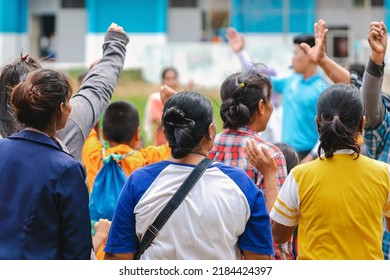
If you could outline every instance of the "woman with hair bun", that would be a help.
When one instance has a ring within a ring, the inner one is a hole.
[[[214,162],[206,170],[160,231],[151,244],[141,256],[141,259],[227,259],[264,259],[269,259],[273,253],[269,216],[262,193],[245,173],[237,168]],[[163,110],[162,125],[172,153],[172,158],[140,168],[131,174],[124,187],[117,204],[105,250],[105,259],[133,259],[139,242],[157,216],[198,163],[205,159],[212,147],[216,131],[211,103],[207,98],[196,92],[179,92],[168,99]]]
[[[384,260],[381,244],[383,231],[383,214],[386,218],[388,227],[390,223],[390,196],[389,165],[385,163],[371,159],[361,154],[358,140],[365,123],[364,108],[358,87],[342,84],[335,84],[323,92],[319,98],[316,118],[317,126],[320,137],[320,145],[318,149],[319,158],[311,162],[301,164],[294,168],[288,176],[271,212],[273,236],[275,241],[284,242],[290,238],[296,226],[298,225],[298,259],[315,259],[319,260],[330,259],[336,260],[343,259],[371,259]]]
[[[224,130],[216,136],[214,147],[209,154],[209,158],[236,167],[243,169],[256,185],[264,192],[267,208],[270,211],[281,187],[287,175],[287,171],[285,159],[279,148],[261,138],[258,134],[266,129],[268,122],[273,111],[273,105],[271,101],[272,87],[270,80],[255,69],[247,72],[232,74],[226,78],[221,87],[220,94],[222,102],[220,110],[220,114],[223,121]],[[249,159],[245,147],[249,141],[255,141],[265,155],[276,162],[270,162],[272,168],[258,170],[252,164]],[[275,244],[275,259],[293,259],[292,246],[292,242],[285,244]]]
[[[1,156],[0,167],[0,212],[2,216],[0,220],[0,259],[42,259],[46,260],[61,259],[90,259],[92,246],[91,231],[88,204],[88,192],[85,182],[85,175],[82,165],[69,154],[64,144],[55,136],[57,131],[64,128],[72,108],[69,102],[72,92],[69,78],[63,74],[53,70],[40,68],[29,73],[16,85],[11,94],[11,101],[14,107],[17,121],[23,124],[25,128],[21,131],[8,137],[0,140],[0,152]]]

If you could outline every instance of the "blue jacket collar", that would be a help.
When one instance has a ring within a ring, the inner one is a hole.
[[[25,140],[38,143],[47,146],[51,147],[55,149],[63,152],[70,155],[70,154],[60,148],[60,146],[54,142],[54,140],[42,133],[37,132],[29,130],[23,130],[19,132],[8,137],[10,139],[18,139]]]

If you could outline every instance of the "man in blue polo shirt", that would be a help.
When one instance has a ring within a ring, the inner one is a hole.
[[[274,92],[282,94],[282,106],[283,110],[282,127],[282,142],[292,146],[297,152],[302,162],[314,159],[317,155],[317,150],[318,134],[315,122],[316,108],[317,101],[321,93],[331,84],[319,70],[318,67],[300,46],[301,43],[306,43],[312,47],[315,45],[315,40],[313,35],[299,35],[294,38],[294,51],[292,59],[292,66],[294,73],[290,76],[284,78],[270,77],[272,82]],[[244,49],[245,42],[243,36],[237,32],[234,28],[229,28],[226,36],[233,51],[238,55],[242,65],[245,70],[252,69],[256,67],[250,60]]]

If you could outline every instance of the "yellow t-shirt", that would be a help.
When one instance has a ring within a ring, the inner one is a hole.
[[[389,165],[361,155],[356,159],[356,155],[351,155],[351,150],[340,150],[330,159],[323,158],[295,167],[286,180],[270,214],[271,218],[277,223],[287,226],[293,226],[298,224],[298,259],[315,259],[320,260],[331,259],[336,260],[347,259],[351,260],[356,259],[384,259],[381,247],[383,231],[383,215],[390,216],[390,200]]]

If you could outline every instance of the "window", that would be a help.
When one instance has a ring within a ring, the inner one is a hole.
[[[62,0],[61,3],[61,7],[64,8],[85,8],[85,0]]]
[[[169,2],[169,6],[172,7],[178,7],[176,8],[185,7],[197,7],[197,0],[170,0]]]
[[[384,0],[371,0],[371,5],[374,7],[383,7],[384,5]]]
[[[384,0],[370,0],[368,1],[370,5],[370,6],[375,7],[383,7],[384,5]],[[354,0],[353,3],[354,6],[357,7],[364,7],[365,5],[365,0]]]

